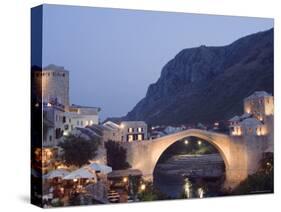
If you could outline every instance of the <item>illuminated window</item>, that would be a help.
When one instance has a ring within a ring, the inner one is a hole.
[[[137,139],[138,140],[140,141],[143,140],[143,135],[142,134],[138,134]]]
[[[133,135],[128,135],[128,141],[131,142],[133,141]]]
[[[133,132],[133,128],[128,128],[128,132],[131,133]]]
[[[139,127],[138,130],[138,132],[142,132],[143,130],[144,129]]]

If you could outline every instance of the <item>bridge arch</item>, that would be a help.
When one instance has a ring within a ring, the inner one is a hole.
[[[163,137],[164,139],[158,138],[160,139],[155,140],[151,146],[152,150],[152,154],[153,158],[152,163],[154,167],[153,166],[152,175],[153,173],[155,168],[162,154],[172,145],[182,139],[190,137],[195,137],[200,139],[210,144],[218,151],[224,162],[225,166],[225,170],[229,170],[230,166],[229,165],[230,161],[229,146],[229,137],[226,135],[195,129],[196,130],[188,130],[178,133],[170,135]]]
[[[153,173],[159,159],[166,149],[176,142],[187,137],[196,137],[205,141],[209,143],[217,149],[221,156],[224,162],[225,166],[225,172],[226,178],[225,187],[233,187],[246,178],[248,174],[247,169],[247,160],[246,151],[243,143],[235,142],[232,141],[232,138],[227,135],[219,133],[212,132],[204,130],[194,129],[189,129],[183,131],[172,134],[155,139],[141,142],[136,142],[125,144],[125,146],[127,149],[127,159],[133,168],[141,170],[145,178],[153,180]]]

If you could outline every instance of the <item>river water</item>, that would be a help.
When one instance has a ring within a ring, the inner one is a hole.
[[[220,196],[220,187],[223,181],[224,173],[224,163],[222,159],[219,154],[191,155],[187,154],[185,155],[177,155],[172,157],[166,161],[161,163],[158,163],[154,172],[154,186],[162,193],[171,198],[199,198],[213,196]]]

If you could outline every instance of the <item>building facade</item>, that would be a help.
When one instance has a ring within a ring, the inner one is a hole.
[[[274,106],[274,101],[273,96],[264,91],[256,91],[250,96],[244,99],[244,114],[240,116],[235,116],[229,120],[230,135],[235,136],[263,136],[268,135],[269,132],[273,132],[273,128]]]
[[[62,67],[57,66],[53,65],[50,65],[42,70],[34,71],[32,72],[34,80],[35,85],[35,90],[38,101],[36,104],[37,107],[42,107],[43,113],[43,141],[42,145],[45,147],[53,147],[57,146],[60,141],[62,141],[63,136],[70,134],[76,127],[84,128],[87,126],[94,124],[99,124],[99,116],[100,108],[94,107],[75,105],[74,104],[70,105],[69,94],[69,72]]]
[[[123,142],[127,142],[140,141],[147,140],[148,137],[147,132],[147,125],[145,122],[141,121],[124,121],[119,124],[114,123],[114,122],[109,121],[102,124],[105,128],[103,138],[104,141],[113,140],[111,141]]]
[[[69,72],[62,67],[53,65],[50,65],[43,69],[44,70],[39,70],[34,72],[34,81],[36,84],[36,95],[42,102],[55,104],[58,105],[68,106],[69,104]]]

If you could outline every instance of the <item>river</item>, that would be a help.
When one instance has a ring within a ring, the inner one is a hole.
[[[213,196],[220,196],[220,187],[223,181],[224,173],[224,163],[222,159],[219,154],[215,154],[193,155],[186,154],[184,155],[177,155],[172,157],[166,161],[161,163],[158,163],[154,172],[154,186],[162,193],[172,198],[199,198]]]

